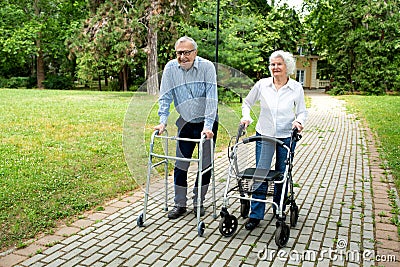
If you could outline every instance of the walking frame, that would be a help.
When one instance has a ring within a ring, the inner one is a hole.
[[[197,188],[198,192],[197,197],[197,203],[202,203],[201,195],[202,183],[202,178],[204,173],[211,171],[212,192],[213,206],[213,218],[217,219],[216,210],[216,197],[215,188],[214,165],[214,146],[212,137],[210,140],[210,154],[211,163],[209,167],[203,170],[202,171],[203,165],[202,159],[203,153],[203,145],[206,140],[206,135],[203,133],[200,139],[183,138],[174,136],[168,136],[167,130],[164,131],[165,135],[159,135],[159,131],[157,130],[152,133],[151,137],[147,173],[146,186],[145,191],[143,212],[137,217],[137,224],[139,227],[143,227],[146,220],[147,207],[148,203],[150,186],[151,170],[160,165],[164,164],[165,190],[165,205],[164,210],[168,212],[168,168],[169,160],[176,160],[188,162],[195,162],[199,165],[197,171],[198,183]],[[184,141],[195,142],[198,146],[198,158],[185,158],[173,156],[169,156],[168,151],[168,141]],[[196,215],[197,219],[197,224],[198,236],[203,236],[205,229],[205,224],[202,220],[201,222],[200,209],[198,206]],[[164,140],[163,153],[165,154],[158,154],[154,152],[154,144],[156,138],[160,138],[162,143]],[[153,163],[153,158],[158,158],[163,160]]]

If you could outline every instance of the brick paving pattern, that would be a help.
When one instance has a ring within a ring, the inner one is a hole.
[[[352,266],[399,266],[400,248],[396,227],[390,222],[390,210],[388,192],[394,185],[379,166],[379,158],[375,146],[363,125],[354,115],[347,114],[343,102],[317,91],[306,91],[312,99],[312,106],[309,110],[309,118],[302,139],[297,145],[293,172],[297,205],[300,209],[297,226],[290,229],[290,238],[286,247],[279,251],[274,241],[275,225],[270,206],[266,211],[265,218],[256,229],[250,232],[244,228],[245,219],[240,218],[240,209],[238,201],[231,203],[228,210],[238,218],[239,224],[238,229],[232,237],[223,237],[218,230],[220,218],[213,219],[209,190],[206,214],[202,219],[207,224],[203,237],[197,237],[197,222],[190,205],[185,216],[177,220],[168,220],[164,206],[164,194],[163,181],[152,183],[145,227],[137,227],[136,218],[143,210],[143,191],[138,190],[131,195],[108,203],[104,211],[87,213],[86,217],[60,229],[52,235],[40,237],[27,247],[19,250],[11,250],[0,255],[0,266],[168,266]],[[221,208],[228,166],[226,151],[219,154],[215,162],[217,202],[217,215]],[[173,205],[173,190],[170,182],[169,207]]]

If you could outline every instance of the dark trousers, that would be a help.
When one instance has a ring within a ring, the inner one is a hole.
[[[179,206],[186,206],[187,179],[188,169],[191,163],[177,160],[175,163],[174,173],[175,195],[175,203]],[[201,139],[201,132],[203,131],[204,123],[192,123],[186,122],[181,118],[179,118],[176,124],[178,127],[178,137],[184,138],[197,139]],[[177,141],[176,150],[176,157],[191,158],[197,143],[189,141]],[[203,144],[202,171],[210,166],[213,159],[211,157],[211,144],[210,140],[206,140]],[[211,169],[202,175],[202,187],[207,185],[210,183],[211,173]],[[214,147],[217,136],[218,126],[218,122],[216,121],[213,126],[212,130],[214,134],[213,138],[214,142]],[[195,187],[197,188],[199,176],[196,178]],[[193,191],[197,193],[197,190]],[[205,190],[204,195],[206,192],[206,188]]]

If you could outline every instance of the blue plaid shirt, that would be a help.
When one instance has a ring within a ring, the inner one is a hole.
[[[167,124],[169,114],[170,104],[174,101],[175,108],[180,115],[186,122],[197,123],[204,122],[204,129],[211,130],[217,114],[217,108],[218,100],[216,74],[214,64],[210,61],[196,55],[193,66],[188,70],[181,68],[177,60],[175,59],[168,62],[164,69],[161,81],[159,101],[159,107],[158,114],[160,118],[160,123]]]

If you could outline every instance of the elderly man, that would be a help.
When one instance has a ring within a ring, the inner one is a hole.
[[[175,49],[177,58],[170,61],[166,64],[162,75],[159,102],[159,109],[158,114],[160,118],[160,123],[153,128],[162,134],[167,124],[170,106],[173,100],[176,109],[180,116],[175,123],[178,128],[178,137],[184,138],[199,139],[204,134],[207,139],[213,138],[215,144],[218,128],[218,123],[217,106],[218,102],[217,91],[216,71],[213,63],[203,58],[197,56],[197,44],[192,38],[185,36],[178,39],[175,44]],[[168,214],[168,218],[175,219],[186,213],[187,191],[187,174],[189,166],[189,162],[176,160],[174,171],[175,206]],[[198,195],[198,181],[195,182],[193,203],[194,209],[194,213],[197,214],[197,208],[200,208],[200,214],[202,217],[205,213],[203,204],[210,180],[212,171],[208,171],[202,176],[201,197],[202,203],[197,203]],[[196,143],[188,141],[178,141],[176,148],[176,157],[191,158],[196,145]],[[203,156],[202,161],[204,170],[211,165],[211,142],[208,140],[203,144]]]

